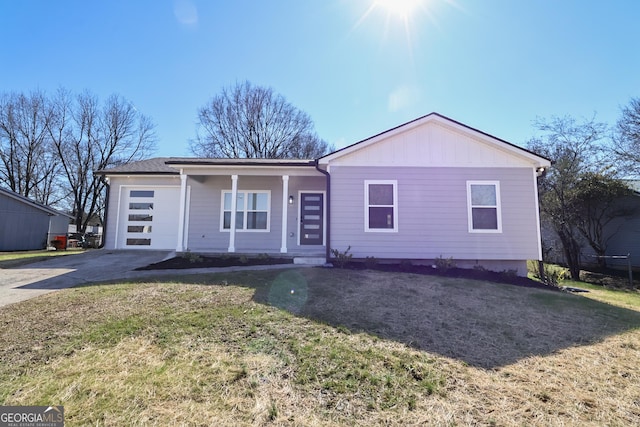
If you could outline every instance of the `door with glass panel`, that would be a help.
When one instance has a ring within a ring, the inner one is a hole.
[[[300,194],[300,226],[299,233],[301,245],[322,245],[324,233],[324,193],[311,193],[304,192]]]

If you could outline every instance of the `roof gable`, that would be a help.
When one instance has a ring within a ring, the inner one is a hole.
[[[514,166],[543,167],[551,166],[549,160],[522,148],[436,113],[432,113],[344,148],[319,159],[320,164],[360,166],[416,166],[469,167],[510,167]]]

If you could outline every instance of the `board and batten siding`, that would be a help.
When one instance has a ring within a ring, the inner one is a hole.
[[[342,252],[349,246],[354,257],[361,258],[372,256],[381,259],[432,259],[441,257],[457,260],[522,260],[538,258],[537,211],[535,192],[536,184],[532,168],[426,167],[399,167],[331,166],[332,247]],[[470,233],[468,225],[467,181],[496,181],[500,182],[502,233]],[[397,180],[398,232],[365,232],[365,204],[364,193],[366,180]]]
[[[532,167],[532,163],[526,159],[513,155],[513,149],[505,145],[491,144],[486,141],[486,137],[482,138],[469,131],[462,131],[449,125],[432,121],[428,123],[396,132],[392,136],[386,137],[365,148],[356,150],[335,159],[331,160],[331,168],[338,166],[372,166],[419,167],[506,167]]]

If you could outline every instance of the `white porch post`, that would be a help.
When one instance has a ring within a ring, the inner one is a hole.
[[[283,175],[282,178],[283,183],[282,186],[282,227],[281,246],[280,253],[287,253],[287,229],[288,207],[288,192],[289,175]]]
[[[231,175],[232,183],[232,188],[231,207],[230,230],[229,243],[228,252],[235,252],[235,242],[236,220],[236,215],[237,209],[236,205],[237,201],[237,191],[238,175]]]
[[[181,181],[180,194],[179,218],[178,239],[176,248],[176,252],[184,252],[184,240],[185,220],[186,216],[185,214],[186,208],[186,204],[187,176],[181,169],[180,176]]]

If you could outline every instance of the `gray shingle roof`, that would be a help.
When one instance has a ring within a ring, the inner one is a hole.
[[[100,170],[95,173],[105,175],[130,174],[179,174],[180,165],[193,165],[242,166],[315,166],[315,160],[271,159],[219,159],[205,158],[183,157],[159,157],[150,159],[134,162],[120,166]]]
[[[51,207],[43,205],[28,198],[10,190],[0,187],[0,194],[16,200],[20,202],[36,208],[45,212],[48,214],[57,216],[60,215],[73,219],[73,216],[61,211],[55,209]]]
[[[166,162],[172,158],[166,157],[158,157],[134,162],[114,167],[96,171],[97,174],[105,175],[118,174],[180,174],[178,169],[167,166]]]

